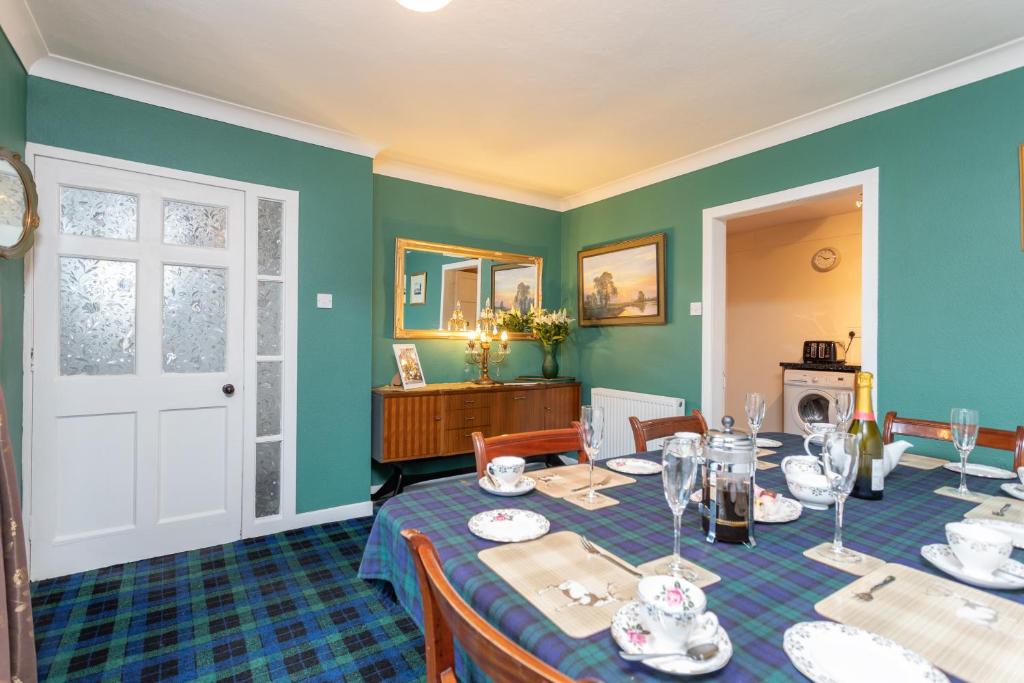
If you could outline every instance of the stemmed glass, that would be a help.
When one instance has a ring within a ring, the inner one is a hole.
[[[842,534],[844,503],[856,480],[860,456],[859,447],[861,438],[859,434],[851,434],[840,432],[834,432],[826,435],[821,457],[829,488],[835,499],[836,515],[835,529],[833,543],[829,549],[821,552],[836,562],[858,562],[862,560],[862,555],[843,547]]]
[[[836,402],[837,431],[846,432],[850,420],[852,416],[854,404],[854,397],[852,391],[840,391],[837,395]]]
[[[681,520],[693,491],[697,473],[700,463],[700,455],[699,440],[692,438],[673,437],[665,441],[662,452],[662,478],[664,495],[673,514],[674,532],[673,557],[667,568],[670,574],[687,578],[694,576],[693,572],[687,569],[681,557],[680,548]]]
[[[960,496],[969,494],[966,482],[966,467],[969,454],[975,448],[979,427],[979,414],[977,410],[962,408],[954,408],[951,412],[951,417],[950,421],[953,444],[959,454],[961,463],[960,483],[957,492]]]
[[[745,402],[745,412],[752,437],[754,441],[756,453],[757,441],[757,434],[763,421],[765,414],[766,406],[764,398],[760,393],[754,392],[746,393]]]
[[[604,415],[603,408],[589,405],[581,407],[581,424],[584,440],[584,447],[588,457],[589,465],[589,484],[587,493],[580,498],[589,503],[595,502],[596,498],[593,482],[594,462],[599,452],[604,437]]]

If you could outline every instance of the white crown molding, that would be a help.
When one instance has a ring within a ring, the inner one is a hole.
[[[254,130],[363,156],[372,157],[379,151],[379,147],[358,138],[350,133],[300,121],[95,66],[54,55],[48,55],[37,60],[29,70],[30,75],[60,82]]]
[[[566,211],[599,201],[806,136],[1000,74],[1024,66],[1024,37],[964,58],[863,94],[659,165],[563,198],[560,210]]]
[[[555,196],[516,188],[406,162],[378,158],[374,159],[373,170],[376,174],[502,200],[557,211],[562,210],[562,200]]]
[[[0,0],[0,25],[27,72],[39,59],[47,56],[49,52],[35,19],[24,0]]]

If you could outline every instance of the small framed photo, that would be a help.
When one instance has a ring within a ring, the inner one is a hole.
[[[426,271],[418,273],[414,273],[410,275],[409,295],[409,305],[420,305],[425,304],[426,297],[427,275]]]
[[[403,388],[408,389],[426,386],[417,350],[415,344],[392,344]]]

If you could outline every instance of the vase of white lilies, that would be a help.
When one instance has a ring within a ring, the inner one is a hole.
[[[548,311],[540,309],[535,313],[532,323],[532,334],[540,343],[544,350],[544,358],[542,368],[542,375],[547,379],[555,379],[558,375],[559,369],[557,357],[560,344],[569,338],[570,324],[573,320],[568,314],[567,310],[563,308],[562,310]]]

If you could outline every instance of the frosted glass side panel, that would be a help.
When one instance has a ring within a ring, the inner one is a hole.
[[[135,240],[137,236],[138,224],[138,197],[128,194],[72,187],[60,187],[60,233],[92,237]]]
[[[260,199],[258,203],[258,275],[281,275],[283,224],[283,203],[275,201]]]
[[[227,208],[176,201],[164,201],[164,242],[168,244],[203,247],[224,248],[226,243],[227,221]]]
[[[163,368],[165,372],[184,373],[221,372],[225,369],[226,356],[227,294],[227,270],[222,268],[183,266],[164,266],[163,298]]]
[[[282,321],[282,300],[283,284],[279,282],[263,281],[258,283],[257,322],[257,354],[262,356],[273,355],[280,355],[282,351],[281,337]]]
[[[276,361],[257,362],[257,436],[266,436],[281,434],[282,373],[281,363]]]
[[[257,518],[275,515],[280,513],[280,480],[281,442],[256,443],[255,484],[255,514]]]
[[[108,375],[131,374],[135,373],[136,309],[136,264],[131,262],[73,257],[60,257],[59,311],[60,325],[60,375]]]

